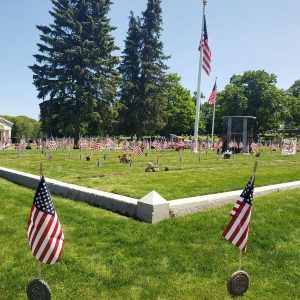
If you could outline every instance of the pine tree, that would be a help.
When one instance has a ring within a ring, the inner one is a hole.
[[[160,33],[162,29],[162,19],[161,0],[148,0],[147,6],[146,10],[142,13],[143,17],[142,20],[143,22],[141,27],[142,31],[141,69],[140,87],[140,104],[137,113],[139,117],[140,124],[137,134],[140,138],[144,133],[152,133],[156,132],[165,126],[167,114],[166,110],[167,104],[164,87],[165,87],[165,74],[167,67],[163,62],[170,57],[164,56],[163,49],[163,44],[160,40]]]
[[[119,67],[120,74],[122,79],[120,87],[120,101],[122,105],[121,118],[120,131],[126,134],[132,134],[136,132],[139,126],[139,116],[137,113],[137,108],[140,103],[139,87],[140,83],[140,62],[141,40],[140,19],[135,17],[131,10],[129,20],[129,28],[127,33],[127,37],[125,41],[125,47],[122,53],[122,61]]]
[[[103,118],[110,112],[115,100],[118,81],[118,73],[116,69],[119,59],[111,54],[116,48],[111,33],[115,28],[110,25],[110,20],[107,16],[111,5],[111,0],[52,0],[53,10],[49,12],[54,19],[54,23],[47,26],[36,26],[41,32],[40,39],[42,43],[38,44],[40,54],[34,55],[37,63],[30,67],[33,72],[34,83],[38,91],[38,98],[43,99],[41,106],[41,120],[50,135],[50,129],[47,125],[55,123],[62,127],[72,124],[76,147],[80,136],[81,123],[88,122],[93,114],[97,114]]]

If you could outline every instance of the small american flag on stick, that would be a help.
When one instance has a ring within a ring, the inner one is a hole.
[[[255,175],[253,174],[246,186],[241,195],[241,199],[237,201],[230,214],[232,218],[230,222],[222,234],[223,237],[241,250],[246,251],[248,235],[251,213],[253,197],[254,187],[254,183]]]
[[[91,148],[91,150],[100,150],[101,149],[101,145],[100,142],[95,142]]]
[[[134,146],[136,147],[132,147],[134,148],[132,149],[134,154],[137,156],[140,156],[142,153],[142,151],[140,147],[138,146]]]
[[[163,144],[160,142],[159,142],[155,144],[154,147],[157,152],[158,152],[162,151],[163,147]]]
[[[27,235],[32,253],[38,261],[48,264],[53,264],[59,261],[64,247],[64,235],[49,192],[45,181],[44,176],[42,176],[35,195],[28,223]]]

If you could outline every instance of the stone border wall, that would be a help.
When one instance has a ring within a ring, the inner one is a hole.
[[[100,207],[126,216],[135,218],[148,223],[156,223],[166,218],[181,216],[204,210],[229,203],[235,202],[240,196],[242,190],[201,196],[167,201],[156,192],[152,191],[141,199],[137,199],[102,191],[63,182],[47,178],[47,182],[50,192],[57,195],[77,201],[85,202],[94,206]],[[18,184],[32,189],[36,189],[40,180],[39,176],[6,168],[0,167],[0,176]],[[300,188],[300,181],[291,182],[278,184],[255,188],[254,197],[258,197],[275,192],[293,189]]]
[[[237,200],[242,192],[242,190],[237,190],[239,191],[234,191],[214,194],[195,197],[181,199],[169,201],[170,203],[170,216],[180,216],[190,214],[194,212],[201,211],[214,207],[219,206],[237,201]],[[271,193],[276,192],[287,190],[300,188],[300,181],[291,182],[278,184],[254,188],[254,198],[266,195]]]
[[[76,201],[86,202],[94,206],[100,207],[111,211],[119,213],[123,215],[131,217],[135,217],[136,213],[137,199],[93,189],[71,184],[66,183],[52,179],[46,178],[47,185],[51,193],[58,195],[63,197],[72,199]],[[18,184],[32,189],[36,189],[40,180],[40,177],[35,175],[5,168],[0,168],[0,176],[6,179]]]

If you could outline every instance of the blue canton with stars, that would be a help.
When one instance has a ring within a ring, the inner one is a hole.
[[[244,189],[240,197],[242,197],[244,201],[251,205],[253,200],[254,184],[254,176],[252,176],[247,184]]]
[[[53,215],[55,214],[55,210],[49,191],[48,191],[44,177],[43,175],[36,192],[34,200],[34,206],[40,211],[48,214]]]

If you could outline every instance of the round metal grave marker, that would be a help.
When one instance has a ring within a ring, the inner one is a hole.
[[[248,275],[245,271],[238,271],[234,273],[233,273],[227,283],[227,287],[229,294],[231,294],[233,296],[242,296],[247,290],[249,286],[250,280],[249,276]]]
[[[38,279],[33,279],[27,286],[27,296],[29,300],[50,300],[51,298],[51,292],[49,287],[46,282],[43,281]]]

